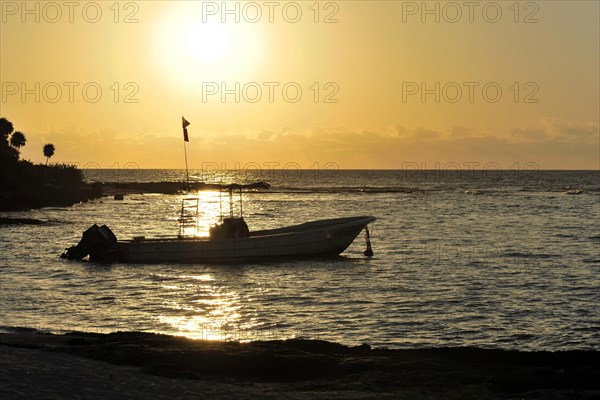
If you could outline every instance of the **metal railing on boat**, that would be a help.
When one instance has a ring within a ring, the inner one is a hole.
[[[198,229],[198,218],[199,202],[199,198],[184,198],[182,201],[180,218],[178,219],[179,225],[179,232],[178,237],[182,238],[187,236],[188,237],[195,236]]]

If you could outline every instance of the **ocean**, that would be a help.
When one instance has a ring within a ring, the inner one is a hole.
[[[272,184],[269,190],[244,193],[244,215],[251,230],[277,227],[319,219],[360,215],[374,215],[378,220],[370,227],[374,257],[363,256],[366,245],[362,234],[339,258],[232,264],[108,264],[70,261],[58,258],[65,248],[78,242],[83,231],[94,223],[107,224],[119,238],[177,235],[181,200],[188,195],[133,194],[120,201],[107,197],[66,208],[47,208],[25,212],[2,213],[2,216],[36,218],[46,222],[41,225],[8,225],[0,227],[0,325],[55,331],[81,330],[90,332],[145,331],[212,340],[262,340],[298,337],[328,340],[350,345],[367,343],[374,347],[411,348],[454,346],[528,350],[600,349],[600,175],[599,171],[475,170],[444,170],[364,171],[325,169],[301,170],[292,168],[285,170],[190,171],[191,180],[215,183],[266,181]],[[186,176],[183,170],[85,170],[88,181],[119,182],[182,181]],[[205,234],[220,212],[220,194],[204,190],[198,193],[201,202],[199,235]]]

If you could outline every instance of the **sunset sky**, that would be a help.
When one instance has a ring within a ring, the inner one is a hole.
[[[377,1],[220,2],[163,1],[46,3],[2,1],[0,41],[1,114],[29,139],[22,152],[24,158],[43,163],[42,145],[53,142],[57,151],[52,161],[116,169],[130,163],[143,168],[184,168],[181,116],[190,121],[188,153],[191,168],[202,168],[203,163],[216,163],[231,168],[249,163],[296,163],[304,168],[333,162],[341,168],[380,168],[399,169],[416,164],[429,169],[453,163],[485,166],[491,162],[504,169],[534,163],[542,169],[600,169],[599,1],[476,2],[427,2]]]

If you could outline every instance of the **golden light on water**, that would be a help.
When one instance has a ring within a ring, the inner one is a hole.
[[[187,279],[193,279],[195,280],[207,282],[214,281],[214,278],[209,274],[202,274],[200,275],[184,275],[180,276],[180,278]]]
[[[161,289],[167,293],[163,304],[165,309],[176,311],[171,315],[160,315],[154,318],[160,323],[167,326],[166,332],[195,339],[210,340],[234,340],[243,341],[255,339],[261,334],[248,334],[257,327],[252,321],[243,321],[240,312],[242,301],[238,292],[214,284],[216,278],[208,272],[199,274],[187,274],[176,276],[180,283],[162,285]],[[198,203],[197,223],[195,227],[189,227],[184,230],[185,237],[208,237],[210,227],[219,222],[221,215],[229,215],[229,194],[217,191],[200,191],[177,198],[177,202]],[[239,212],[239,198],[233,198],[234,213]]]
[[[179,285],[163,285],[162,290],[179,292],[186,297],[182,302],[176,301],[181,296],[165,296],[170,299],[164,302],[165,308],[179,311],[177,316],[162,315],[155,318],[162,324],[169,326],[169,331],[175,334],[195,339],[210,340],[222,340],[241,339],[241,333],[251,327],[241,323],[241,316],[239,312],[241,302],[239,294],[234,291],[225,291],[219,290],[211,283],[216,279],[210,274],[202,274],[198,275],[182,275],[177,277],[185,282]]]

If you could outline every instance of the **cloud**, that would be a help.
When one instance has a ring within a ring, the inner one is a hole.
[[[316,127],[303,131],[288,128],[247,130],[243,132],[228,130],[194,132],[187,144],[188,157],[191,168],[200,168],[206,162],[229,165],[232,169],[235,164],[277,162],[281,166],[293,161],[306,168],[315,164],[335,163],[342,168],[401,168],[405,162],[415,162],[432,169],[436,164],[473,162],[482,165],[492,161],[506,167],[532,162],[543,168],[574,169],[595,169],[600,163],[598,126],[590,123],[549,120],[543,120],[540,127],[530,128],[515,127],[505,132],[494,132],[466,126],[454,126],[444,130],[422,126],[411,128],[397,124],[379,129],[350,129],[343,127]],[[143,168],[184,168],[182,136],[179,131],[166,134],[159,132],[119,132],[108,128],[87,130],[82,127],[71,126],[64,128],[47,128],[26,134],[28,141],[23,153],[34,161],[43,162],[41,147],[45,143],[54,143],[58,151],[52,161],[63,162],[94,163],[102,168],[119,167],[126,163],[134,163]]]
[[[397,124],[395,127],[395,131],[397,135],[402,137],[407,136],[408,136],[408,131],[403,125]]]
[[[275,133],[271,131],[266,130],[262,130],[258,133],[257,137],[261,140],[269,140],[275,137]]]
[[[475,136],[475,130],[471,128],[460,126],[453,126],[450,130],[450,136],[453,138],[462,138],[471,137]]]
[[[568,141],[583,141],[587,143],[592,142],[598,142],[600,135],[600,130],[598,124],[576,122],[560,120],[551,121],[558,139]]]
[[[413,137],[422,140],[433,140],[441,138],[443,135],[441,132],[430,129],[419,127],[414,132]]]
[[[510,132],[514,138],[519,139],[526,141],[541,141],[546,139],[549,137],[545,130],[538,129],[529,129],[514,128]]]

